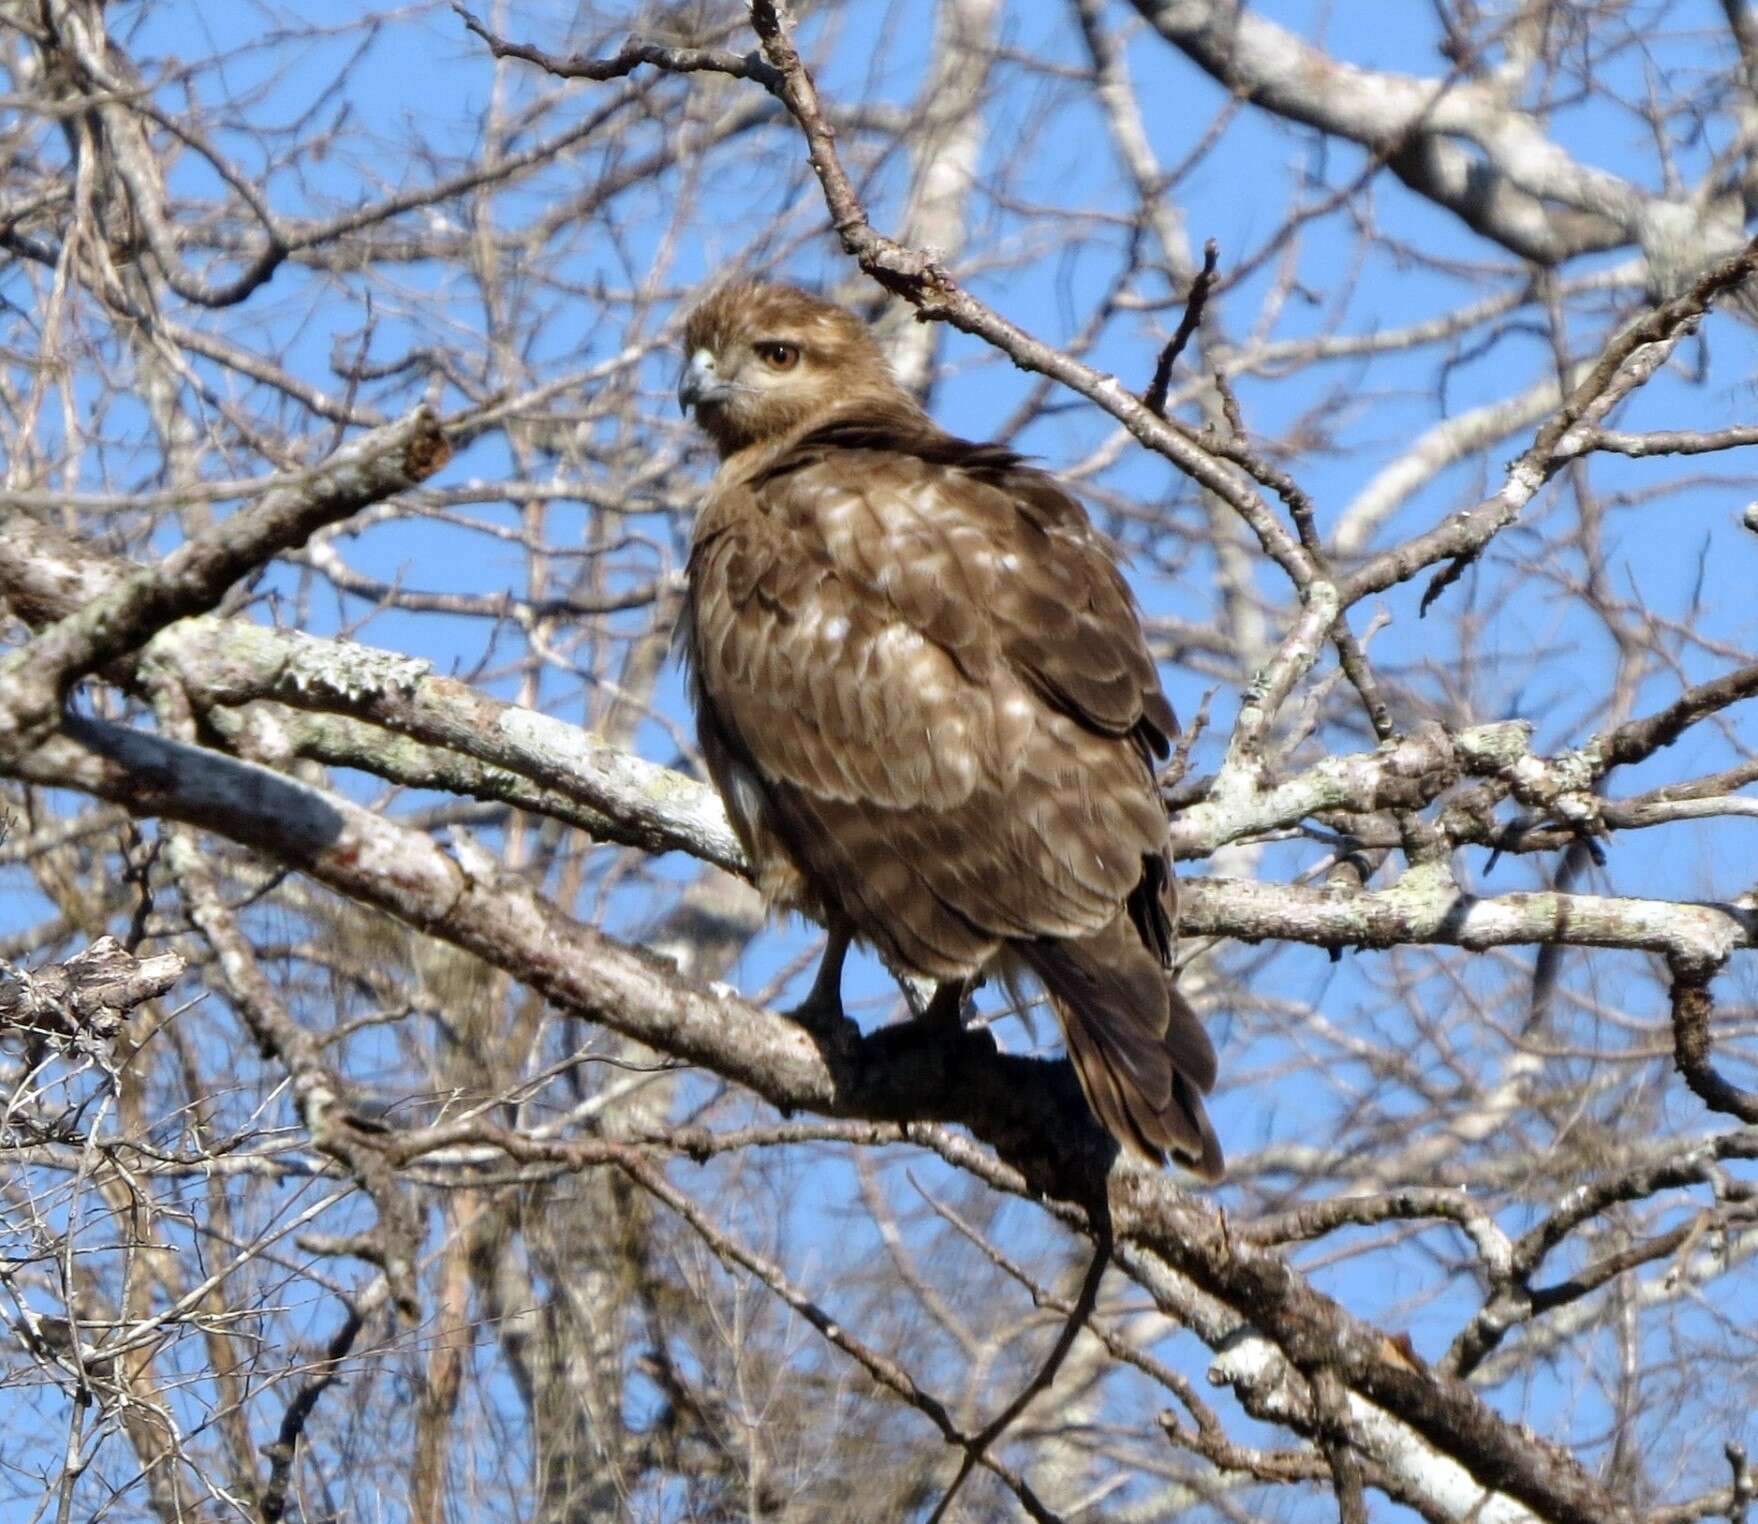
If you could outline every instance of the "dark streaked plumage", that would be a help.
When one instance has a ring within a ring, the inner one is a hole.
[[[892,965],[942,981],[966,981],[992,965],[1029,968],[1045,986],[1092,1109],[1121,1144],[1157,1162],[1169,1148],[1205,1179],[1221,1177],[1222,1155],[1201,1103],[1216,1077],[1213,1047],[1169,976],[1177,908],[1164,813],[1152,772],[1176,728],[1112,552],[1070,493],[1006,449],[959,440],[938,428],[896,383],[865,326],[844,310],[787,286],[739,282],[714,291],[687,320],[681,399],[720,447],[723,464],[697,522],[690,559],[686,640],[704,755],[771,902],[808,910],[833,930],[871,942]],[[835,1000],[836,965],[814,995]]]

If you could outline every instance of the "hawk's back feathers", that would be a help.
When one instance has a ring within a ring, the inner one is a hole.
[[[1206,1178],[1220,1178],[1222,1156],[1199,1099],[1215,1082],[1214,1050],[1169,976],[1177,904],[1154,768],[1176,727],[1111,548],[1065,489],[1009,451],[946,435],[895,385],[864,326],[840,309],[784,287],[741,285],[718,291],[686,325],[699,414],[721,445],[725,462],[696,525],[689,567],[688,644],[704,755],[768,893],[871,941],[893,965],[941,980],[970,978],[994,962],[1023,962],[1045,985],[1092,1108],[1121,1143],[1152,1159],[1170,1148]]]

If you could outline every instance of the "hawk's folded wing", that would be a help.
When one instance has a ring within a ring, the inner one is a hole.
[[[944,979],[971,975],[1007,943],[1041,977],[1062,1018],[1070,1053],[1096,1111],[1115,1133],[1151,1157],[1171,1145],[1215,1177],[1221,1158],[1197,1096],[1215,1081],[1213,1048],[1167,977],[1176,899],[1152,765],[1176,725],[1142,638],[1135,606],[1107,547],[1064,491],[1002,452],[968,447],[962,460],[880,446],[847,432],[806,442],[752,483],[717,493],[714,520],[700,525],[691,570],[694,618],[690,639],[712,761],[748,842],[772,833],[831,909],[900,965]]]

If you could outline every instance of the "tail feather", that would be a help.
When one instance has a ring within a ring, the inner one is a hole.
[[[1040,940],[1016,944],[1019,954],[1041,981],[1060,1020],[1068,1052],[1093,1113],[1121,1144],[1153,1163],[1163,1163],[1168,1150],[1203,1180],[1217,1183],[1225,1173],[1222,1152],[1200,1097],[1213,1088],[1216,1075],[1215,1052],[1197,1017],[1175,987],[1170,974],[1144,944],[1128,915],[1121,915],[1101,932],[1080,940]]]

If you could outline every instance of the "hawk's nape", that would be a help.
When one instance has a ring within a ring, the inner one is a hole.
[[[1031,969],[1047,992],[1092,1111],[1124,1147],[1159,1163],[1169,1151],[1208,1181],[1224,1166],[1201,1100],[1216,1080],[1214,1048],[1171,978],[1177,901],[1154,765],[1176,727],[1112,550],[1068,491],[1006,449],[962,441],[938,428],[897,384],[866,327],[845,310],[787,286],[736,281],[713,292],[688,318],[680,399],[717,443],[723,463],[694,527],[684,635],[704,757],[771,903],[806,910],[830,928],[835,948],[849,935],[871,943],[893,967],[961,986],[991,967]],[[834,1002],[833,976],[816,993]]]

